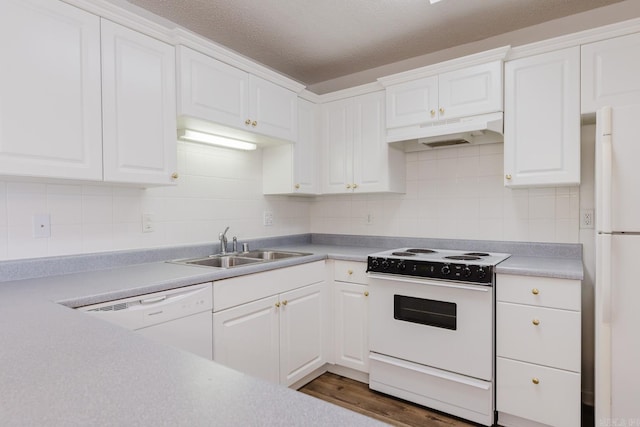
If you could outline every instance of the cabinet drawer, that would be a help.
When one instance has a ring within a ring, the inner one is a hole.
[[[362,262],[348,261],[342,261],[336,260],[334,264],[334,280],[338,281],[362,284],[368,284],[368,278],[366,275],[366,263]]]
[[[581,307],[581,281],[576,280],[541,277],[497,274],[496,279],[496,290],[497,300],[499,301],[570,310],[580,311]]]
[[[496,387],[496,405],[498,411],[524,418],[552,426],[565,427],[580,426],[581,414],[581,379],[580,374],[497,357]]]
[[[215,312],[242,304],[299,288],[312,284],[324,281],[326,272],[324,260],[252,274],[216,281],[213,285],[213,311]]]
[[[577,372],[581,371],[581,316],[579,312],[528,306],[499,302],[497,306],[496,323],[496,337],[497,355],[513,359],[550,366]]]

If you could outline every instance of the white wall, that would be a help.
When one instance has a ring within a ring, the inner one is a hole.
[[[407,153],[407,192],[403,195],[348,195],[317,198],[311,207],[311,231],[321,233],[474,239],[574,243],[579,242],[579,187],[569,187],[525,189],[511,189],[503,187],[503,143]]]
[[[217,235],[225,226],[230,225],[229,237],[237,235],[240,239],[309,232],[309,201],[301,198],[267,197],[262,196],[262,154],[260,150],[249,152],[222,149],[195,144],[179,143],[178,148],[178,169],[180,176],[178,186],[143,189],[129,187],[99,184],[36,182],[16,179],[0,181],[0,259],[16,259],[197,243],[217,241]],[[49,213],[51,217],[51,238],[33,238],[33,214]],[[155,231],[151,233],[141,233],[141,218],[143,213],[153,214]],[[274,225],[269,227],[262,226],[262,213],[266,210],[274,212]]]

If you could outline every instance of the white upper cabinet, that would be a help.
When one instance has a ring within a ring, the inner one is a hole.
[[[515,60],[505,63],[505,114],[504,157],[505,185],[510,187],[525,186],[579,185],[580,181],[580,47],[573,47],[566,49]]]
[[[502,111],[502,61],[498,60],[407,82],[391,85],[386,88],[387,112],[386,128],[395,128],[422,124],[440,120],[451,119],[493,112]]]
[[[100,64],[100,22],[98,17],[61,2],[46,0],[3,0],[0,4],[0,43],[3,59],[0,68],[0,174],[7,175],[102,180],[102,150]]]
[[[173,184],[177,155],[175,91],[175,51],[173,46],[103,19],[102,26],[103,131],[104,180],[111,182],[138,182],[152,184]]]
[[[251,120],[251,126],[256,132],[280,139],[291,141],[296,141],[297,137],[297,117],[298,109],[297,105],[298,99],[297,95],[293,92],[266,80],[253,75],[249,74],[249,117]]]
[[[172,46],[105,20],[62,2],[34,0],[20,1],[8,0],[0,5],[0,36],[6,64],[0,68],[0,174],[143,184],[170,184],[176,167],[175,102],[175,60]]]
[[[582,66],[581,113],[593,113],[599,108],[605,106],[619,106],[637,103],[640,96],[640,45],[640,33],[636,33],[589,44],[583,45],[581,58]]]
[[[323,193],[376,192],[405,192],[405,164],[404,153],[394,148],[389,147],[384,138],[384,92],[377,92],[331,102],[322,105],[323,178]]]
[[[179,89],[178,104],[178,115],[197,119],[216,125],[221,125],[242,131],[260,134],[282,140],[295,141],[297,137],[297,96],[294,92],[205,55],[183,46],[178,46],[178,85]],[[228,136],[235,136],[232,131]]]
[[[314,195],[319,193],[319,180],[318,176],[319,166],[318,156],[319,152],[319,106],[303,99],[298,99],[298,138],[296,144],[285,144],[263,148],[263,194],[285,194]]]
[[[245,126],[244,122],[249,118],[248,103],[248,73],[185,47],[178,45],[178,83],[179,87],[178,108],[178,114],[195,117],[234,127]]]

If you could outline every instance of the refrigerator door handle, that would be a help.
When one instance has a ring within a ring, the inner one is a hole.
[[[608,233],[612,232],[612,220],[611,216],[612,196],[612,113],[611,107],[603,107],[598,113],[598,126],[596,146],[597,146],[597,156],[598,160],[596,186],[597,206],[597,212],[596,219],[598,231]]]
[[[611,253],[612,235],[603,234],[599,236],[599,250],[600,248],[598,267],[599,272],[596,273],[598,277],[595,283],[599,283],[601,299],[601,306],[600,306],[602,322],[605,325],[611,325],[611,299],[612,285]]]

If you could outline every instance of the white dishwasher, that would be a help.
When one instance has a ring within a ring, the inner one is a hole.
[[[77,308],[96,317],[134,331],[155,341],[182,349],[209,359],[213,360],[213,335],[211,315],[213,306],[212,282],[190,286],[103,303]]]

